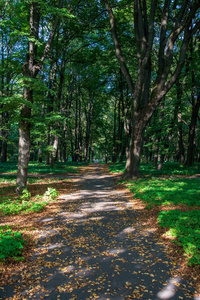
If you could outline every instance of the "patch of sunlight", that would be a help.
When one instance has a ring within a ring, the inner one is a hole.
[[[179,277],[175,277],[175,278],[169,280],[167,285],[159,292],[157,294],[158,299],[162,300],[166,300],[170,299],[175,296],[176,292],[176,288],[179,283],[180,283],[181,279]]]
[[[47,219],[43,219],[40,221],[45,222],[49,222],[55,220],[55,218],[45,218]]]
[[[69,266],[68,266],[64,268],[63,268],[59,271],[57,272],[63,274],[64,273],[68,273],[72,272],[75,268],[75,267],[71,265]]]
[[[128,227],[124,229],[117,235],[117,237],[121,237],[127,234],[131,233],[135,231],[135,228],[129,227]]]
[[[104,251],[102,254],[104,257],[104,255],[108,257],[113,256],[118,256],[118,255],[126,252],[127,250],[128,249],[120,248],[112,248],[112,249]]]
[[[106,252],[110,253],[109,254],[113,255],[117,255],[123,253],[127,251],[126,249],[112,249]]]

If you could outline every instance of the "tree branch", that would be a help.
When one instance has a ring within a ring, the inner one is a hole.
[[[58,25],[59,21],[59,16],[57,16],[51,31],[49,37],[49,38],[46,44],[42,55],[40,61],[41,63],[41,65],[47,56],[49,52],[51,45],[52,42],[55,35],[56,29]],[[59,3],[59,4],[58,8],[61,9],[63,4],[63,0],[60,0]]]
[[[127,66],[124,59],[117,34],[116,24],[114,15],[111,7],[108,0],[104,0],[104,1],[108,14],[110,20],[112,37],[114,44],[116,52],[117,57],[119,61],[122,72],[123,73],[128,85],[130,91],[133,98],[134,92],[134,84],[131,77]]]

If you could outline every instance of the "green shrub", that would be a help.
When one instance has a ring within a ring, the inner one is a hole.
[[[22,192],[22,194],[20,198],[25,201],[28,201],[30,199],[31,195],[30,191],[29,193],[27,189],[24,189]]]
[[[17,260],[18,259],[18,255],[20,255],[23,248],[23,245],[25,245],[25,242],[20,232],[13,232],[12,230],[8,230],[4,232],[1,229],[0,234],[0,260],[4,260],[9,257],[12,257]]]
[[[46,192],[44,193],[43,197],[38,195],[35,196],[35,201],[30,201],[31,194],[26,190],[24,190],[24,192],[22,196],[12,200],[7,198],[6,197],[1,200],[0,206],[0,210],[3,215],[18,214],[22,212],[26,213],[29,212],[38,212],[42,210],[50,201],[54,201],[59,194],[57,190],[53,188],[48,188]],[[45,198],[48,201],[44,201]]]
[[[51,199],[49,200],[54,200],[59,194],[56,189],[52,188],[47,187],[49,188],[47,190],[44,194],[44,198]]]

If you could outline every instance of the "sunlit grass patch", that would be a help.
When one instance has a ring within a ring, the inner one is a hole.
[[[16,177],[7,175],[6,176],[2,175],[0,175],[0,184],[15,184],[16,182]]]
[[[88,164],[84,162],[65,162],[67,163],[56,162],[53,168],[49,165],[44,164],[46,163],[30,162],[28,168],[28,173],[37,174],[53,174],[72,173],[76,173],[78,172],[80,167],[86,165]],[[17,171],[17,165],[16,163],[8,162],[6,163],[0,163],[0,173],[16,173]]]
[[[136,181],[131,181],[126,185],[129,187],[130,191],[134,193],[134,197],[139,198],[148,204],[152,205],[153,204],[160,205],[173,204],[175,205],[182,204],[190,206],[200,206],[200,186],[198,178],[157,178],[154,177],[150,178],[142,178]]]
[[[169,210],[164,210],[159,213],[158,219],[158,223],[161,227],[170,229],[165,233],[175,238],[174,242],[181,246],[188,259],[189,264],[193,264],[195,265],[200,264],[200,210],[196,207],[200,207],[200,189],[199,178],[194,178],[180,177],[176,178],[170,177],[147,177],[145,178],[141,178],[136,181],[128,181],[127,185],[130,191],[134,193],[134,197],[140,199],[147,204],[147,208],[151,208],[155,205],[162,206],[167,206]],[[179,209],[175,209],[171,210],[170,208],[178,205],[183,203],[186,211],[182,211]],[[194,207],[198,209],[191,210],[191,207]]]
[[[180,165],[179,163],[175,162],[165,162],[161,170],[154,169],[152,163],[144,164],[146,163],[141,163],[140,166],[140,174],[143,175],[159,176],[164,175],[189,175],[200,174],[200,163],[195,163],[193,166],[189,167],[185,165]],[[109,164],[109,168],[110,172],[114,173],[123,172],[125,171],[125,162],[121,163],[111,163]]]
[[[108,164],[109,168],[109,171],[112,173],[124,172],[125,170],[125,163],[123,162],[121,163],[112,163]]]
[[[49,174],[53,174],[72,173],[77,173],[80,167],[81,166],[86,165],[86,163],[72,162],[63,163],[57,162],[53,168],[49,165],[47,165],[44,163],[30,162],[28,169],[29,174],[30,173]]]
[[[158,222],[160,226],[165,228],[169,228],[170,234],[176,238],[174,242],[183,247],[184,252],[187,257],[190,264],[200,264],[200,211],[195,210],[183,212],[180,210],[170,210],[168,211],[160,211],[158,218]]]

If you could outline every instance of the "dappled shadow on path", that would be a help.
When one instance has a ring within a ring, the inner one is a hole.
[[[43,224],[38,233],[38,244],[32,259],[32,264],[29,270],[24,273],[16,275],[16,283],[12,286],[8,286],[1,292],[4,299],[9,296],[14,299],[76,299],[80,300],[89,299],[141,299],[146,300],[195,299],[193,288],[179,277],[174,277],[174,271],[177,267],[168,261],[159,242],[154,239],[153,230],[141,223],[140,214],[144,207],[135,206],[135,202],[123,191],[115,190],[115,185],[113,179],[103,172],[103,167],[94,165],[88,168],[88,173],[83,174],[78,183],[80,190],[62,197],[59,212],[34,221]]]

